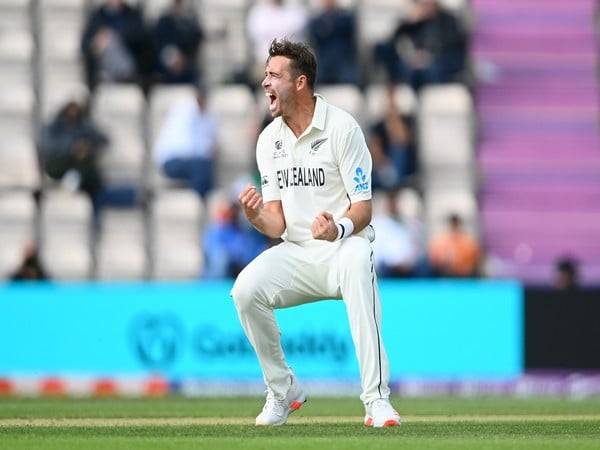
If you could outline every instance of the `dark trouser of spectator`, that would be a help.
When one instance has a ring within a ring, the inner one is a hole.
[[[406,181],[406,177],[414,172],[413,154],[409,149],[400,146],[396,147],[392,147],[388,155],[392,163],[381,167],[374,167],[372,173],[372,187],[376,190],[393,190],[403,185]]]
[[[60,180],[64,177],[66,173],[72,170],[76,172],[79,176],[78,189],[85,192],[91,197],[94,196],[96,192],[100,190],[102,186],[101,178],[97,162],[95,156],[91,155],[83,158],[76,158],[71,155],[48,156],[45,161],[45,170],[49,177],[56,180]]]
[[[383,278],[427,278],[432,276],[432,272],[426,257],[419,257],[414,265],[406,267],[394,267],[383,263],[378,266],[377,271],[378,277]]]
[[[151,49],[145,49],[142,53],[133,58],[135,65],[134,72],[129,76],[122,79],[116,78],[111,82],[132,82],[137,83],[144,92],[147,93],[153,81],[152,76],[152,70],[154,66],[154,58]],[[103,81],[112,81],[102,79],[101,72],[102,65],[97,56],[90,52],[86,52],[83,56],[84,68],[86,82],[90,92],[94,92],[97,86]]]
[[[201,196],[203,197],[213,188],[213,161],[209,159],[199,158],[174,158],[166,161],[162,167],[166,176],[173,179],[184,181]]]
[[[453,54],[451,53],[434,59],[430,66],[423,68],[413,68],[400,58],[393,43],[387,42],[377,44],[375,48],[375,60],[376,64],[382,64],[385,69],[389,80],[394,83],[405,83],[410,85],[413,89],[418,90],[422,87],[429,84],[437,84],[450,82],[456,74],[463,70],[464,66],[464,58],[459,53]]]
[[[158,81],[165,84],[197,84],[200,80],[200,76],[199,72],[195,67],[193,63],[189,63],[182,70],[178,72],[170,69],[164,65],[160,64],[158,68]]]
[[[132,186],[123,186],[107,186],[96,192],[92,199],[94,210],[99,212],[102,208],[107,206],[116,207],[134,207],[138,202],[137,190]]]
[[[45,162],[45,169],[47,174],[52,178],[60,181],[68,172],[73,171],[79,175],[78,185],[71,186],[86,193],[90,199],[93,209],[94,223],[98,222],[102,208],[107,206],[120,207],[133,207],[137,202],[137,192],[135,188],[131,186],[105,186],[102,181],[99,169],[95,158],[90,156],[82,159],[78,159],[71,156],[61,156],[57,157],[50,157]]]
[[[317,78],[319,83],[326,84],[351,84],[358,85],[359,82],[358,69],[357,65],[352,61],[343,61],[342,63],[338,57],[327,55],[321,55],[318,59],[319,63],[318,68],[318,74]]]

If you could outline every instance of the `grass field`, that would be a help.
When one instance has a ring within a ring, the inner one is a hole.
[[[393,401],[404,420],[402,426],[388,429],[373,429],[362,426],[362,406],[357,399],[339,398],[313,398],[282,427],[272,428],[255,427],[252,420],[263,404],[260,398],[216,398],[188,399],[172,397],[157,400],[141,399],[122,400],[114,399],[84,400],[54,399],[0,399],[0,449],[178,449],[326,449],[416,449],[600,449],[600,399],[570,400],[552,398],[536,399],[488,398],[447,398],[443,397],[400,399]]]

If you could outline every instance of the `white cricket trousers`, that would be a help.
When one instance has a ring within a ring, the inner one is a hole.
[[[382,340],[381,325],[381,308],[371,246],[366,238],[354,235],[337,242],[315,241],[300,245],[286,241],[265,251],[250,263],[239,275],[232,290],[232,294],[242,326],[257,355],[267,387],[272,391],[276,399],[284,400],[291,383],[291,371],[285,360],[280,339],[280,332],[273,313],[273,309],[290,307],[328,298],[342,298],[345,304],[360,370],[362,391],[360,398],[366,404],[375,399],[389,397],[389,364]]]

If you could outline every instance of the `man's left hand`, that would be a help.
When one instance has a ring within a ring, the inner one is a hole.
[[[327,212],[323,212],[318,214],[313,222],[311,229],[312,233],[314,239],[331,241],[332,242],[336,240],[338,234],[338,230],[333,218],[331,214]]]

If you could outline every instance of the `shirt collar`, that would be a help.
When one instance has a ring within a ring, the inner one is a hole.
[[[314,128],[323,131],[325,127],[325,123],[327,110],[327,104],[325,100],[322,96],[318,94],[314,94],[316,101],[315,108],[313,113],[313,117],[309,125],[298,139],[300,139],[305,136],[309,134]],[[281,126],[289,128],[289,127],[284,120],[280,118],[281,120]]]
[[[327,110],[327,105],[323,97],[318,94],[313,94],[316,99],[316,103],[313,118],[311,124],[309,128],[316,128],[322,131],[325,127],[325,123]]]

